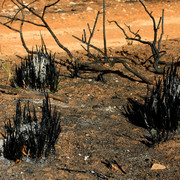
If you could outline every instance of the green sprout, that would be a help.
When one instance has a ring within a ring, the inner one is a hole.
[[[133,45],[133,40],[126,39],[127,45]]]
[[[57,90],[56,88],[57,92],[59,89],[60,77],[59,75],[58,80]]]
[[[7,72],[8,76],[8,82],[11,77],[11,72],[6,61],[6,60],[0,58],[0,62],[5,71]],[[3,64],[3,62],[4,62],[4,63]]]

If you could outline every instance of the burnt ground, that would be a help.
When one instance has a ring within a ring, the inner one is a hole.
[[[143,136],[148,135],[146,130],[130,123],[127,118],[123,115],[124,109],[128,102],[129,98],[142,102],[147,92],[147,84],[143,82],[125,69],[121,64],[117,64],[113,67],[99,64],[87,71],[80,71],[80,78],[70,78],[69,73],[66,68],[61,66],[61,75],[60,88],[56,95],[67,101],[66,103],[55,99],[50,99],[52,107],[56,106],[58,111],[61,112],[61,121],[62,131],[57,142],[55,154],[46,159],[42,159],[35,161],[24,157],[23,161],[19,163],[13,162],[0,157],[0,179],[99,179],[103,178],[116,179],[179,179],[180,175],[179,171],[180,163],[180,148],[179,133],[173,138],[168,141],[150,148],[141,142],[146,140]],[[43,99],[23,96],[19,93],[13,94],[1,91],[0,96],[0,121],[1,131],[3,128],[5,119],[10,118],[15,114],[17,100],[20,98],[22,103],[26,103],[28,99],[38,112],[42,104]],[[137,62],[142,61],[150,55],[150,50],[146,45],[137,44],[114,47],[108,46],[108,54],[119,56],[127,55],[136,59]],[[177,38],[163,40],[162,47],[168,53],[163,57],[163,61],[170,62],[174,59],[176,61],[180,55],[180,40]],[[20,63],[20,59],[16,57],[15,52],[7,53],[2,47],[1,57],[5,59],[13,73],[15,65]],[[75,58],[82,62],[93,61],[85,55],[87,54],[76,48],[72,51]],[[1,74],[0,85],[10,86],[7,74],[1,66]],[[150,79],[154,78],[155,74],[148,71],[143,67],[135,66],[135,68],[145,76]],[[68,59],[65,53],[57,53],[56,57],[57,65],[60,68],[59,62]],[[117,164],[112,164],[112,168],[108,168],[104,163],[108,161],[116,161],[122,169],[118,168]],[[165,169],[152,169],[153,164],[163,165]],[[97,81],[98,74],[103,74],[103,81]],[[29,90],[24,91],[32,96],[37,94]],[[22,49],[21,54],[26,55]],[[66,13],[73,13],[71,11]]]

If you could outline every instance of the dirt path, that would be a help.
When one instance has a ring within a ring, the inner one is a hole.
[[[61,42],[71,51],[76,50],[82,50],[81,43],[71,36],[74,35],[81,38],[83,29],[87,29],[87,22],[92,27],[98,10],[102,11],[102,4],[100,0],[94,1],[75,1],[63,1],[58,4],[54,7],[50,9],[46,16],[47,21]],[[140,29],[140,33],[143,39],[153,40],[153,32],[152,21],[146,13],[143,8],[139,2],[124,3],[116,1],[109,0],[107,3],[107,14],[106,16],[107,20],[116,20],[120,25],[124,26],[124,23],[131,26],[134,31]],[[149,2],[144,2],[151,13],[152,10],[154,16],[157,21],[161,14],[163,8],[165,11],[165,30],[163,39],[169,39],[180,38],[180,12],[179,10],[180,6],[180,2],[176,1],[162,1],[157,3]],[[25,53],[20,40],[19,34],[8,29],[0,25],[0,56],[7,55],[11,55],[16,54],[21,55]],[[31,48],[41,44],[40,39],[40,30],[49,49],[55,52],[63,52],[56,44],[46,29],[34,27],[35,26],[26,25],[23,29],[25,39],[29,48]],[[106,22],[107,46],[112,48],[115,47],[119,47],[127,43],[121,31],[113,24]],[[99,47],[103,47],[102,38],[102,15],[100,15],[95,34],[92,42]],[[8,14],[13,13],[15,9],[12,5],[7,3],[0,10]],[[41,10],[42,4],[37,4],[38,9],[36,10]],[[37,18],[32,20],[35,22],[38,22]],[[18,24],[15,24],[15,27],[18,27]],[[34,18],[31,15],[30,18]]]

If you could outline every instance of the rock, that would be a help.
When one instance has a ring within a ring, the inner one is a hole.
[[[68,4],[72,5],[76,5],[76,3],[75,2],[71,2]]]
[[[151,168],[151,170],[159,170],[166,169],[166,167],[165,166],[160,164],[154,163]]]
[[[3,152],[3,139],[0,139],[0,157]]]
[[[86,7],[88,8],[85,10],[89,11],[94,10],[90,7]]]
[[[64,10],[60,9],[58,9],[54,11],[56,12],[54,13],[62,12]]]

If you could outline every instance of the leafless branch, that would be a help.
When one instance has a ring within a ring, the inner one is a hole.
[[[107,57],[107,53],[106,40],[106,34],[105,21],[105,17],[106,13],[105,10],[106,12],[105,5],[105,0],[103,0],[103,38],[104,42],[103,40],[104,44],[104,51],[105,57]]]
[[[19,22],[24,21],[26,23],[27,23],[37,26],[42,27],[46,27],[42,24],[34,23],[34,22],[24,19],[25,20],[16,17],[12,17],[4,15],[0,15],[0,17],[5,18],[10,20],[5,23],[3,23],[3,25],[6,24],[12,23],[12,21],[21,21]]]
[[[161,26],[162,32],[159,39],[158,44],[158,50],[159,52],[161,48],[161,44],[162,38],[164,34],[164,10],[163,8],[162,15],[162,19]]]
[[[42,17],[43,19],[45,14],[47,8],[48,8],[57,4],[60,0],[59,0],[55,1],[55,2],[45,6],[43,10]]]
[[[14,28],[10,26],[5,23],[0,22],[0,24],[14,31],[19,33],[20,31],[19,30]]]
[[[87,50],[83,45],[82,47],[88,52],[88,56],[92,57],[95,61],[95,62],[90,63],[86,63],[86,65],[96,63],[101,63],[103,64],[108,63],[111,67],[115,65],[117,63],[122,63],[125,68],[130,72],[139,78],[143,81],[147,83],[151,83],[153,82],[142,75],[134,68],[130,65],[129,61],[135,64],[136,65],[138,65],[138,63],[133,59],[129,57],[108,57],[107,54],[106,40],[105,33],[105,0],[103,0],[103,32],[104,48],[104,52],[99,48],[96,46],[91,44],[91,40],[94,34],[94,33],[98,19],[100,12],[98,12],[96,17],[92,31],[91,30],[91,29],[88,23],[88,29],[90,34],[89,39],[87,39],[86,32],[84,29],[83,32],[82,39],[79,38],[73,35],[74,39],[75,38],[84,44],[88,45],[87,46]],[[149,44],[150,46],[150,42],[141,40],[141,36],[137,33],[139,33],[139,29],[136,33],[131,30],[130,26],[128,26],[126,25],[129,30],[134,36],[134,38],[130,38],[126,33],[124,29],[115,21],[110,21],[115,23],[123,32],[126,38],[127,39],[139,41],[145,44]],[[91,54],[89,49],[90,47],[92,48],[101,54],[102,56],[101,58],[97,58],[96,55]]]
[[[47,9],[48,8],[58,3],[61,0],[58,0],[48,5],[44,6],[42,14],[40,15],[34,10],[35,9],[29,6],[36,2],[39,0],[35,0],[26,5],[23,1],[19,0],[11,0],[11,2],[15,4],[18,8],[17,12],[15,13],[14,17],[7,16],[3,15],[0,15],[0,17],[8,19],[10,19],[4,23],[0,21],[0,25],[1,24],[9,28],[10,29],[20,33],[21,40],[27,52],[30,52],[27,47],[23,38],[22,28],[24,23],[28,23],[33,25],[42,27],[47,29],[51,35],[54,39],[58,46],[64,50],[72,60],[73,57],[71,53],[65,46],[61,44],[59,40],[54,33],[47,22],[46,21],[44,17]],[[23,14],[23,10],[25,9],[28,10],[33,15],[38,18],[40,19],[41,23],[35,23],[30,20],[27,20]],[[15,21],[21,21],[20,30],[13,28],[8,24],[13,22]],[[18,18],[17,16],[21,11],[22,17],[23,18]]]
[[[159,20],[157,26],[156,23],[155,19],[152,15],[152,11],[151,14],[147,9],[145,5],[142,1],[143,0],[139,0],[139,1],[142,5],[144,8],[146,12],[152,20],[153,21],[154,37],[153,42],[142,40],[140,35],[139,34],[139,29],[136,33],[131,30],[130,26],[125,25],[128,29],[130,33],[134,35],[134,37],[132,37],[128,36],[126,32],[117,22],[118,21],[109,21],[111,24],[112,22],[116,24],[118,28],[120,28],[126,38],[126,39],[135,41],[140,42],[140,43],[149,45],[151,47],[152,55],[148,58],[145,61],[145,63],[151,59],[153,57],[154,60],[153,65],[154,68],[156,73],[163,73],[163,71],[159,69],[158,65],[161,57],[164,55],[165,55],[166,51],[160,51],[161,47],[161,43],[164,32],[164,10],[162,10],[162,15]],[[158,29],[159,30],[160,28],[160,24],[161,26],[161,34],[157,44]]]
[[[73,35],[72,36],[81,42],[87,45],[89,46],[87,47],[91,47],[99,52],[104,56],[105,56],[104,52],[100,49],[93,45],[88,43],[89,41],[88,42],[83,40],[84,39],[81,39]]]
[[[129,37],[126,32],[117,22],[118,21],[113,21],[115,20],[111,21],[107,21],[110,23],[114,23],[118,26],[117,27],[121,29],[126,38],[126,39],[136,41],[141,43],[150,45],[151,43],[148,41],[142,40],[140,35],[137,33],[139,33],[139,29],[135,34],[131,29],[130,26],[126,25],[129,30],[135,37],[133,38],[134,37]]]

